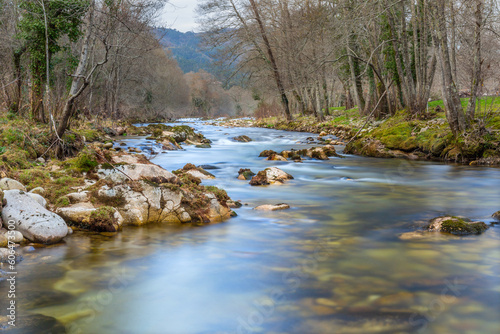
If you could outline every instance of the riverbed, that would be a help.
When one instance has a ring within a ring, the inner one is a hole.
[[[155,225],[143,227],[127,227],[119,234],[92,234],[76,232],[62,244],[48,247],[27,255],[17,268],[19,313],[41,314],[55,318],[65,325],[68,333],[180,333],[497,333],[500,327],[500,234],[497,224],[480,236],[459,237],[437,233],[426,239],[402,240],[397,236],[420,228],[431,218],[442,215],[464,216],[492,223],[491,214],[500,210],[500,169],[404,160],[367,158],[347,155],[325,161],[307,160],[302,163],[268,161],[258,157],[260,151],[309,148],[305,138],[318,135],[256,128],[224,128],[196,122],[187,122],[214,142],[209,150],[186,145],[185,150],[163,152],[144,137],[120,140],[127,145],[155,151],[153,162],[169,170],[181,168],[187,163],[206,166],[217,179],[202,182],[224,188],[231,198],[244,204],[237,212],[238,216],[222,223],[202,226]],[[239,168],[249,168],[256,172],[275,165],[294,176],[294,180],[280,186],[252,187],[247,182],[236,179]],[[287,203],[292,208],[284,211],[264,212],[253,210],[257,205]],[[249,143],[239,143],[230,138],[245,134],[254,140]],[[6,285],[0,285],[0,295],[6,295]]]

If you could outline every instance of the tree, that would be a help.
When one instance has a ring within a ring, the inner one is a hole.
[[[262,16],[262,6],[261,2],[258,3],[254,0],[203,0],[199,6],[198,12],[203,15],[202,24],[207,33],[207,43],[217,47],[230,49],[226,52],[233,58],[231,61],[238,61],[242,54],[247,53],[249,49],[256,54],[249,57],[242,62],[247,64],[258,59],[264,62],[265,66],[271,73],[280,96],[285,115],[287,119],[291,119],[291,115],[289,101],[284,84],[282,72],[278,64],[275,54],[275,49],[270,40],[266,25],[268,18]]]
[[[20,36],[25,41],[30,60],[30,69],[32,78],[31,89],[31,112],[33,117],[39,121],[46,122],[45,112],[43,107],[44,89],[45,84],[50,85],[48,78],[52,55],[63,49],[62,36],[66,36],[70,42],[74,42],[81,36],[80,25],[81,27],[83,17],[88,7],[88,0],[21,0],[19,6],[23,10],[21,18],[19,22]]]

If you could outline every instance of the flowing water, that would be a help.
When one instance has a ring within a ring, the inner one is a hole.
[[[422,221],[445,214],[460,215],[489,222],[491,214],[500,209],[500,169],[348,156],[324,161],[309,160],[302,163],[266,161],[257,156],[264,149],[279,150],[310,147],[306,144],[296,144],[313,134],[251,128],[222,128],[197,122],[190,124],[214,142],[211,149],[189,147],[185,150],[158,154],[152,161],[171,171],[190,163],[215,166],[211,171],[217,178],[203,183],[224,188],[233,199],[246,204],[237,210],[238,216],[223,223],[204,226],[165,226],[127,227],[118,235],[76,233],[66,239],[65,244],[44,248],[26,257],[18,266],[18,312],[41,314],[57,318],[72,333],[383,333],[498,333],[500,326],[500,229],[494,226],[481,236],[457,237],[436,233],[425,239],[401,240],[397,236],[422,227]],[[296,178],[281,186],[255,187],[236,179],[239,168],[251,168],[254,172],[276,165]],[[291,210],[261,213],[252,209],[259,204],[288,203]],[[147,148],[154,143],[141,138],[123,140],[129,145]],[[255,140],[249,143],[233,142],[230,138],[244,133]],[[0,295],[7,295],[6,284],[1,282]]]

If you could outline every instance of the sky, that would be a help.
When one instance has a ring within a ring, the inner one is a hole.
[[[182,32],[193,31],[197,31],[197,26],[195,20],[195,11],[197,3],[197,0],[169,0],[170,4],[166,5],[160,18],[160,23],[164,26],[169,28],[176,29]]]

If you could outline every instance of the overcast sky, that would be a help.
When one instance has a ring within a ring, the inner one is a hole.
[[[170,4],[166,5],[161,16],[161,25],[184,32],[191,31],[196,31],[195,15],[195,11],[197,3],[197,0],[170,0]]]

